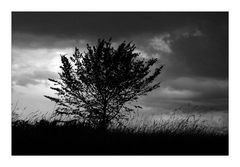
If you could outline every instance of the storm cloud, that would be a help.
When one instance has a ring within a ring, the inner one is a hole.
[[[160,32],[165,32],[175,30],[180,27],[191,25],[192,26],[205,25],[209,23],[213,23],[217,24],[226,23],[227,13],[188,13],[150,12],[79,12],[63,13],[54,12],[50,13],[44,12],[25,13],[17,12],[12,13],[12,28],[13,32],[27,32],[33,34],[58,36],[63,37],[68,37],[72,38],[76,36],[80,37],[81,34],[83,38],[96,37],[102,38],[108,36],[118,39],[125,38],[128,36],[134,36],[137,34],[144,34],[146,33],[157,34]]]
[[[211,103],[216,105],[223,104],[227,107],[228,95],[228,12],[184,12],[180,13],[176,12],[110,12],[81,12],[61,13],[55,12],[51,13],[31,12],[12,12],[12,81],[16,87],[15,92],[20,87],[26,88],[30,85],[35,85],[42,84],[50,77],[56,77],[60,63],[60,54],[66,54],[70,55],[74,52],[74,47],[79,47],[82,52],[88,43],[91,45],[96,44],[98,38],[111,38],[114,46],[123,41],[132,42],[137,45],[136,52],[139,52],[143,58],[149,58],[154,57],[159,59],[159,64],[164,64],[164,70],[158,80],[163,82],[160,89],[152,93],[140,102],[146,107],[168,108],[177,104],[194,102],[204,104]]]

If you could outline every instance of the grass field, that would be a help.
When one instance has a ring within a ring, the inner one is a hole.
[[[77,122],[59,123],[58,121],[44,118],[38,119],[29,118],[24,120],[20,119],[14,119],[12,123],[12,154],[15,155],[228,155],[228,126],[211,126],[201,116],[185,114],[175,114],[163,115],[159,116],[158,119],[144,117],[141,115],[134,115],[121,124],[116,123],[110,126],[107,132],[103,133],[97,129],[83,125]]]

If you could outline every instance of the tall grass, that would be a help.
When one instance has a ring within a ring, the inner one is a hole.
[[[175,135],[177,134],[190,133],[194,133],[200,135],[208,134],[217,135],[226,135],[228,132],[228,127],[222,125],[218,126],[209,126],[210,123],[209,120],[202,119],[201,115],[193,114],[186,114],[173,112],[173,113],[166,115],[159,114],[158,119],[156,119],[151,115],[147,117],[145,115],[138,113],[131,114],[126,120],[119,122],[112,123],[108,128],[109,131],[116,131],[136,133],[146,133],[150,134],[155,133],[166,133]],[[27,117],[22,118],[15,112],[12,113],[13,118],[12,121],[13,126],[19,126],[18,123],[24,124],[30,126],[36,126],[44,122],[44,124],[54,126],[63,126],[67,125],[72,124],[80,126],[84,126],[80,122],[70,119],[67,117],[57,116],[52,114],[51,116],[49,113],[42,114],[38,111],[30,113]]]
[[[137,113],[130,115],[127,120],[120,122],[116,122],[108,127],[108,132],[103,134],[97,129],[73,120],[66,118],[62,118],[45,114],[39,116],[39,112],[35,112],[24,118],[13,119],[12,124],[12,150],[14,155],[32,154],[43,155],[49,154],[60,155],[67,155],[71,154],[76,155],[93,155],[112,154],[117,155],[130,154],[141,155],[145,154],[162,155],[214,155],[224,155],[228,154],[228,128],[223,126],[215,127],[209,126],[201,116],[177,113],[173,113],[169,115],[160,115],[156,120],[154,116],[146,117],[145,115]]]

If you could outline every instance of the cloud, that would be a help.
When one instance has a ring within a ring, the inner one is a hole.
[[[14,32],[12,35],[12,43],[13,47],[17,48],[26,49],[39,49],[41,48],[48,49],[46,48],[55,49],[61,48],[62,49],[78,47],[86,47],[87,41],[81,38],[81,36],[77,36],[73,38],[65,37],[50,35],[42,35],[34,34],[23,32]]]
[[[154,38],[150,40],[150,44],[149,45],[155,49],[155,50],[167,53],[171,53],[172,51],[170,46],[171,42],[170,38],[170,34],[162,34],[162,35],[155,37]]]
[[[40,81],[40,83],[32,85],[33,84],[29,84],[25,86],[17,85],[12,85],[12,102],[14,105],[17,101],[19,102],[17,106],[17,107],[21,109],[26,108],[23,114],[26,115],[36,111],[47,112],[52,112],[55,104],[43,96],[44,95],[55,96],[53,91],[50,91],[49,86],[46,86],[46,84],[42,82],[42,84]]]
[[[211,78],[199,78],[179,77],[177,78],[168,79],[163,81],[160,88],[148,94],[148,96],[140,98],[139,103],[147,107],[152,107],[152,110],[156,112],[171,111],[174,109],[184,105],[190,105],[192,110],[193,108],[195,112],[196,110],[195,106],[198,106],[197,109],[203,111],[210,111],[214,110],[221,111],[228,111],[228,80],[215,79]]]
[[[142,58],[147,59],[150,57],[145,51],[137,49],[135,49],[134,53],[140,53],[140,55],[138,55]]]
[[[193,97],[192,99],[202,100],[217,99],[227,99],[228,97],[228,80],[225,79],[221,80],[214,79],[210,78],[194,78],[180,77],[178,78],[177,78],[168,82],[168,86],[169,86],[174,89],[181,90],[187,90],[191,91],[198,92],[199,96]]]
[[[155,103],[159,103],[159,101],[168,101],[168,103],[176,103],[176,101],[180,102],[190,103],[194,102],[195,103],[199,103],[197,102],[203,103],[222,104],[226,105],[228,97],[228,80],[219,80],[208,78],[194,78],[180,77],[178,78],[172,79],[164,81],[159,89],[149,94],[148,98],[144,100],[151,104]]]
[[[194,33],[193,32],[192,36],[197,37],[203,36],[204,34],[198,29],[196,29]]]
[[[180,77],[175,79],[171,81],[171,86],[172,86],[179,89],[187,89],[185,88],[199,90],[205,89],[207,90],[220,89],[227,89],[228,87],[228,80],[220,80],[209,78],[194,78],[184,77]]]
[[[13,74],[18,73],[23,73],[30,72],[32,71],[46,69],[44,70],[59,72],[55,70],[58,68],[59,70],[59,66],[61,62],[60,53],[65,53],[69,55],[72,55],[74,51],[74,48],[62,48],[64,49],[58,48],[38,48],[36,49],[32,48],[26,49],[28,48],[21,48],[13,47],[12,50],[12,72]]]
[[[25,86],[30,85],[28,84],[35,85],[42,83],[48,84],[45,82],[49,79],[47,78],[56,78],[57,76],[57,74],[53,72],[49,71],[44,71],[44,70],[42,71],[34,71],[31,73],[32,72],[26,73],[22,73],[18,75],[13,75],[12,77],[12,81],[14,85]]]
[[[17,93],[12,96],[25,99],[26,103],[33,98],[35,94],[39,97],[32,103],[36,103],[44,93],[51,92],[46,86],[46,79],[50,77],[56,77],[61,62],[59,54],[63,53],[72,54],[75,46],[79,46],[82,52],[86,47],[86,43],[92,44],[96,44],[98,38],[107,38],[112,37],[114,45],[118,44],[123,41],[132,41],[136,46],[136,52],[141,52],[141,56],[145,58],[160,58],[160,64],[165,64],[163,72],[158,79],[163,81],[161,88],[151,93],[140,102],[149,110],[157,111],[166,109],[170,110],[184,103],[204,104],[211,103],[215,105],[226,105],[228,97],[228,13],[134,13],[108,13],[104,12],[98,13],[86,13],[82,12],[78,13],[19,13],[13,12],[12,23],[12,74],[13,88]],[[21,92],[25,96],[20,96]]]
[[[164,13],[158,12],[144,13],[122,12],[110,12],[112,13],[104,12],[94,13],[86,12],[56,13],[20,13],[14,12],[12,15],[12,23],[14,32],[26,32],[34,34],[43,35],[49,35],[73,38],[79,34],[83,37],[96,38],[103,37],[107,38],[112,37],[117,39],[147,32],[151,32],[153,33],[176,27],[180,25],[185,24],[190,20],[192,20],[193,14],[175,13]],[[199,19],[204,19],[205,17],[200,15]]]
[[[58,13],[49,15],[37,13],[33,14],[23,14],[15,13],[13,19],[13,45],[15,48],[36,49],[42,48],[42,50],[48,48],[49,51],[54,48],[68,49],[78,45],[84,49],[87,43],[95,44],[98,37],[106,37],[100,35],[104,28],[108,33],[112,35],[114,42],[131,41],[136,44],[138,50],[143,53],[140,55],[145,58],[159,58],[162,64],[165,64],[166,76],[171,77],[193,77],[197,76],[201,77],[228,78],[228,32],[226,27],[227,17],[227,13],[204,13],[206,14],[196,13],[187,14],[161,13],[144,14],[116,13],[112,14],[106,13],[99,14],[83,13],[75,13],[67,15],[63,15]],[[37,23],[34,16],[45,22],[48,26],[42,27],[42,24]],[[110,19],[107,24],[100,24],[98,25],[96,21],[99,16],[104,22]],[[124,31],[115,25],[125,25],[127,29]],[[138,22],[139,15],[144,21]],[[96,27],[97,24],[98,28],[93,31],[92,27]],[[64,20],[67,26],[62,26]],[[129,16],[126,20],[124,16]],[[144,22],[146,26],[141,26]],[[49,27],[44,31],[44,27]],[[133,30],[135,26],[139,27]],[[30,55],[36,53],[27,53]]]
[[[192,76],[222,78],[228,78],[228,40],[224,40],[218,41],[210,37],[206,36],[206,37],[199,38],[191,37],[178,39],[172,46],[174,53],[172,57],[170,57],[170,62],[169,66],[170,68],[169,72],[172,74],[174,73],[175,76]]]
[[[205,35],[201,30],[199,25],[184,25],[186,26],[176,28],[176,29],[171,32],[172,37],[173,35],[174,40],[176,40],[180,38],[184,38],[197,37],[201,37]]]
[[[70,55],[72,54],[73,50],[68,48],[64,49],[52,49],[44,48],[36,49],[30,48],[30,49],[13,47],[12,52],[12,80],[13,84],[21,86],[26,86],[30,84],[32,85],[36,85],[40,83],[44,82],[49,78],[53,78],[57,77],[57,72],[61,71],[60,70],[59,66],[61,65],[60,53],[67,53]]]
[[[180,90],[169,87],[165,87],[161,89],[160,89],[158,93],[159,93],[159,96],[157,97],[161,98],[174,99],[191,99],[199,95],[199,93],[197,92],[195,92],[191,90]]]
[[[220,24],[226,21],[228,17],[227,12],[207,12],[190,13],[184,12],[115,12],[76,12],[66,13],[56,12],[52,13],[44,12],[36,12],[32,13],[22,12],[13,12],[12,17],[12,22],[13,32],[25,32],[33,34],[38,34],[39,36],[46,35],[60,36],[66,38],[73,38],[80,35],[84,38],[87,37],[93,39],[100,38],[107,38],[112,37],[117,40],[122,38],[126,38],[136,36],[140,34],[149,33],[156,34],[168,31],[172,31],[180,27],[189,26],[195,26],[201,24],[207,24],[212,22],[216,24]]]
[[[213,32],[205,32],[199,29],[192,29],[188,28],[183,30],[180,27],[179,31],[173,31],[166,34],[155,36],[150,39],[149,47],[143,42],[139,44],[140,47],[145,53],[149,57],[155,57],[159,58],[162,63],[165,64],[166,76],[175,78],[176,77],[205,77],[219,79],[228,79],[228,39],[226,35],[229,32],[223,29],[217,33]]]

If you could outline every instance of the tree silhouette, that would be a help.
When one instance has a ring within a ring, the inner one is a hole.
[[[123,42],[115,49],[111,44],[111,40],[108,41],[99,39],[97,46],[90,47],[87,43],[87,51],[83,53],[80,53],[79,49],[75,47],[75,52],[69,59],[65,55],[61,55],[62,66],[59,67],[63,70],[59,74],[60,78],[58,80],[50,79],[49,80],[54,83],[55,87],[49,87],[57,92],[58,98],[48,96],[44,96],[57,103],[58,107],[55,113],[71,115],[78,120],[91,125],[99,127],[105,130],[111,122],[120,120],[126,118],[126,114],[141,106],[131,105],[132,102],[137,100],[139,96],[145,95],[160,86],[160,82],[153,83],[155,78],[159,75],[163,67],[162,65],[155,68],[152,72],[151,68],[158,60],[153,58],[146,60],[140,57],[140,53],[134,52],[135,48],[135,44]]]

